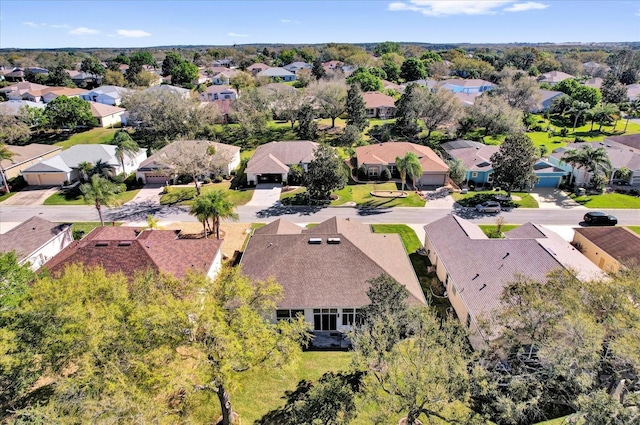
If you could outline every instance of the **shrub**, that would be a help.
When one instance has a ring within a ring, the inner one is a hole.
[[[172,193],[173,189],[171,186],[164,186],[162,192],[164,194],[168,194]]]
[[[535,132],[539,132],[543,131],[543,127],[540,125],[533,125],[530,129],[530,131]]]
[[[138,177],[137,180],[137,185],[138,187],[142,187],[144,185],[144,181],[143,181],[142,177]]]
[[[18,176],[8,180],[9,186],[10,186],[12,191],[19,191],[23,189],[29,185],[27,183],[23,176]]]
[[[567,136],[569,132],[568,128],[564,127],[560,130],[560,135],[561,137],[565,137]]]
[[[636,196],[640,196],[640,191],[637,189],[634,188],[629,191],[629,195]]]
[[[381,180],[384,181],[389,181],[391,178],[391,174],[390,170],[386,167],[385,167],[382,172],[381,175]]]
[[[115,175],[112,177],[112,181],[116,184],[120,184],[125,182],[126,178],[126,176],[122,173]]]
[[[221,183],[223,180],[222,176],[218,175],[217,175],[213,178],[213,182],[216,183]]]
[[[357,170],[358,179],[364,181],[368,180],[368,174],[366,166],[363,163]]]
[[[580,137],[576,137],[574,140],[575,143],[585,143],[586,141],[586,140]]]

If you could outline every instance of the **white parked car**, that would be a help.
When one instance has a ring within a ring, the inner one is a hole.
[[[476,209],[478,212],[485,213],[499,213],[501,210],[501,206],[499,202],[495,201],[486,201],[482,203],[477,205],[476,204]]]

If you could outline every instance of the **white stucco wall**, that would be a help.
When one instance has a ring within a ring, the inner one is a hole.
[[[56,235],[45,244],[22,261],[21,261],[20,265],[29,262],[33,271],[36,271],[45,264],[45,263],[56,255],[73,241],[71,226],[69,226],[64,231]]]

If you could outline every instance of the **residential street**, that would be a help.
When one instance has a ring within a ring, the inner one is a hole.
[[[391,223],[424,224],[434,221],[452,212],[449,208],[365,208],[339,207],[329,208],[307,207],[283,207],[278,205],[267,208],[256,206],[242,206],[237,208],[240,222],[269,222],[279,218],[284,218],[297,223],[320,222],[334,216],[345,218],[349,217],[369,223]],[[55,222],[98,221],[97,210],[91,206],[10,206],[0,205],[0,231],[2,223],[14,223],[21,222],[35,215]],[[189,215],[187,207],[161,206],[151,202],[142,201],[128,204],[121,207],[105,210],[104,215],[105,221],[144,221],[149,213],[161,221],[196,221],[195,217]],[[531,221],[540,224],[563,225],[577,226],[587,210],[582,208],[549,210],[545,209],[515,209],[511,211],[503,211],[500,215],[506,218],[506,223],[521,224]],[[620,225],[640,225],[640,210],[633,209],[605,210],[617,217]],[[492,214],[482,215],[471,209],[455,209],[454,213],[477,223],[494,223],[497,216]]]

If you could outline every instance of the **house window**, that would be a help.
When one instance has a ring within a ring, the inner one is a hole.
[[[494,182],[493,181],[493,173],[490,173],[487,178],[487,182],[490,183]]]
[[[289,320],[294,319],[299,315],[303,316],[304,318],[304,310],[293,310],[286,309],[282,310],[276,310],[276,318],[278,321],[283,320]]]
[[[321,309],[314,309],[314,331],[331,331],[337,329],[337,316],[338,316],[336,308],[325,308]]]
[[[359,325],[362,324],[362,320],[361,309],[346,308],[342,310],[342,325],[345,326]]]
[[[379,169],[377,168],[368,168],[368,176],[378,176],[379,174]]]
[[[472,177],[476,177],[478,176],[478,172],[472,172],[471,175]]]

